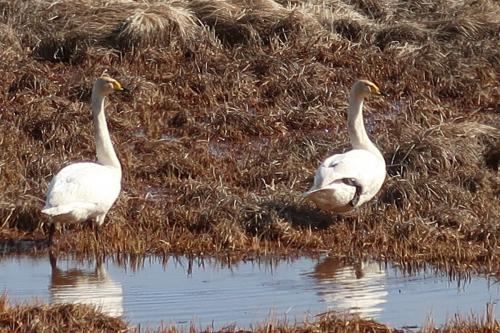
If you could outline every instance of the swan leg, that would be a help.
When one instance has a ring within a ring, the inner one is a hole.
[[[349,203],[352,207],[354,207],[358,204],[361,194],[363,190],[361,184],[354,178],[344,178],[343,177],[342,182],[347,185],[354,186],[356,189],[356,191],[352,199]]]
[[[93,226],[94,232],[94,236],[96,241],[99,242],[99,231],[100,227],[98,223],[96,221]]]
[[[103,223],[105,218],[105,215],[100,215],[96,217],[94,223],[94,233],[96,241],[99,242],[99,237],[100,227]]]
[[[53,250],[51,249],[49,252],[49,258],[52,270],[58,269],[57,268],[57,256]]]
[[[49,229],[48,242],[51,248],[54,243],[54,236],[58,228],[57,227],[57,222],[53,221],[50,224]]]
[[[96,251],[95,258],[96,262],[96,266],[95,269],[97,273],[101,268],[104,260],[104,254],[98,253]]]

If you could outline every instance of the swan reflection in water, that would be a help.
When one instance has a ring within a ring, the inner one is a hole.
[[[317,293],[324,301],[327,305],[328,310],[332,310],[350,313],[355,313],[366,318],[375,318],[383,309],[383,304],[387,302],[388,292],[386,288],[386,270],[383,265],[372,261],[362,262],[350,264],[336,258],[331,258],[327,257],[315,266],[314,272],[309,274],[316,282]]]
[[[108,276],[101,260],[96,261],[95,269],[91,270],[86,270],[74,267],[65,270],[58,267],[56,257],[50,257],[51,268],[50,295],[52,304],[74,303],[93,305],[108,315],[114,317],[120,317],[123,313],[123,292],[121,283],[111,280]]]

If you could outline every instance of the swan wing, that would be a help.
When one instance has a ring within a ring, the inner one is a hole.
[[[120,191],[121,172],[111,167],[101,165],[94,163],[74,163],[64,168],[54,177],[49,186],[46,197],[46,203],[42,212],[51,215],[67,214],[74,209],[82,211],[87,211],[93,215],[97,215],[107,212],[117,198]]]
[[[382,182],[385,177],[385,162],[369,151],[359,149],[349,151],[343,154],[339,154],[328,157],[319,167],[316,171],[313,186],[308,193],[325,188],[337,182],[341,181],[345,178],[353,179],[362,186],[364,190],[369,190],[374,182],[380,182],[380,177]]]

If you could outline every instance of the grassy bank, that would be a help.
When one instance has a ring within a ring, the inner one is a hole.
[[[108,123],[124,171],[123,192],[111,211],[99,247],[110,253],[161,253],[173,252],[212,253],[281,252],[330,250],[340,256],[372,256],[404,262],[430,262],[450,268],[500,272],[500,182],[498,173],[500,150],[499,84],[498,80],[500,7],[496,1],[409,1],[401,0],[261,1],[199,0],[170,2],[98,1],[14,1],[0,1],[0,74],[0,131],[5,134],[0,142],[0,238],[11,248],[21,239],[40,240],[46,237],[47,222],[40,213],[49,180],[62,166],[74,161],[95,159],[89,103],[91,82],[105,70],[132,90],[131,95],[115,96],[108,103]],[[345,126],[346,94],[356,78],[368,78],[378,83],[391,97],[367,101],[366,121],[371,136],[380,148],[388,164],[388,177],[380,195],[353,215],[339,218],[321,212],[301,200],[301,193],[310,186],[315,168],[326,155],[349,148]],[[86,253],[96,246],[88,226],[69,226],[59,244],[60,251]]]

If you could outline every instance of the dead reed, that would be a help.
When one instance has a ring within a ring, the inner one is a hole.
[[[466,4],[456,1],[318,1],[300,2],[277,1],[77,1],[0,1],[0,53],[5,61],[0,62],[0,129],[4,134],[0,142],[0,238],[8,243],[18,239],[44,239],[47,221],[39,213],[48,181],[61,166],[76,160],[93,160],[95,153],[88,102],[92,80],[106,68],[134,91],[131,95],[111,98],[108,111],[110,130],[124,170],[123,193],[109,215],[100,246],[103,251],[116,253],[219,252],[282,252],[330,250],[340,256],[373,256],[404,262],[431,262],[446,268],[500,272],[500,221],[498,158],[500,135],[498,69],[500,63],[498,27],[500,6],[494,1],[482,0]],[[392,97],[368,102],[366,116],[369,131],[385,155],[389,176],[379,197],[352,216],[338,218],[318,211],[300,200],[301,193],[310,186],[314,169],[326,155],[349,148],[345,127],[346,93],[355,79],[362,77],[377,81]],[[86,253],[96,246],[87,226],[68,226],[59,250]]]

